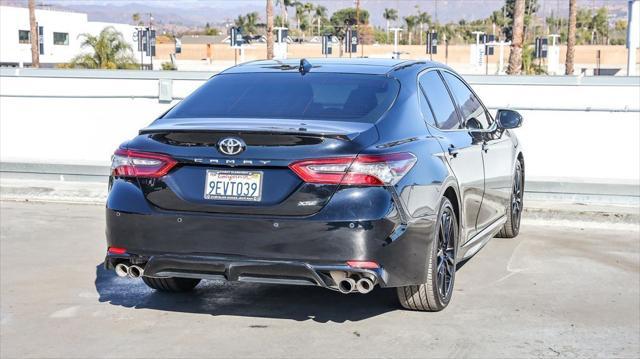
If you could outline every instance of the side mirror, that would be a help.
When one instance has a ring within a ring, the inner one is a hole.
[[[504,109],[497,110],[496,118],[497,124],[499,129],[514,129],[522,126],[523,119],[521,115],[517,111]]]

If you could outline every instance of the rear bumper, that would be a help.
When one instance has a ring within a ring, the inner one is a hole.
[[[328,263],[310,263],[298,261],[270,260],[264,260],[225,256],[196,256],[164,254],[149,257],[134,255],[116,255],[108,254],[105,260],[105,267],[112,270],[120,261],[129,264],[138,264],[144,266],[144,275],[151,277],[170,277],[197,278],[217,280],[264,283],[320,286],[328,289],[337,290],[337,285],[330,272],[342,272],[347,273],[351,276],[371,278],[374,283],[385,286],[388,276],[383,268],[367,269],[354,268],[344,265]]]
[[[406,223],[401,220],[400,212],[390,195],[384,205],[361,202],[347,196],[341,200],[339,192],[318,214],[305,217],[277,217],[164,211],[149,205],[136,187],[130,186],[129,192],[110,193],[106,211],[106,232],[108,246],[126,248],[132,259],[145,264],[145,276],[177,276],[172,271],[180,272],[182,277],[190,277],[248,281],[263,281],[294,284],[309,284],[327,286],[327,281],[321,276],[330,268],[340,268],[344,271],[353,271],[345,263],[351,260],[374,261],[380,265],[380,270],[374,273],[380,285],[390,287],[426,283],[425,268],[428,245],[433,238],[434,218],[426,217]],[[109,267],[121,257],[109,255],[106,262]]]

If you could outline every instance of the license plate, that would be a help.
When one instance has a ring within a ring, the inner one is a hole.
[[[263,173],[258,171],[233,171],[207,170],[204,192],[204,198],[211,200],[224,200],[247,201],[260,201],[262,192],[262,181]]]

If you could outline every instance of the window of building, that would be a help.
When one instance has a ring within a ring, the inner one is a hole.
[[[29,44],[30,42],[30,31],[28,30],[18,30],[19,34],[19,43],[24,44]]]
[[[53,34],[53,41],[54,45],[69,45],[69,33],[55,32]]]

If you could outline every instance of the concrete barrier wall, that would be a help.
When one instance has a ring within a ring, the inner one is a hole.
[[[1,69],[0,74],[0,162],[108,165],[113,150],[122,142],[136,135],[137,131],[203,83],[212,73],[187,72],[87,71],[65,70],[27,70]],[[525,145],[528,177],[553,181],[559,178],[588,181],[618,182],[636,184],[640,181],[640,80],[635,78],[516,77],[468,76],[468,80],[492,112],[498,108],[511,108],[522,111],[526,124],[516,132]],[[159,81],[171,81],[173,101],[159,102]]]

